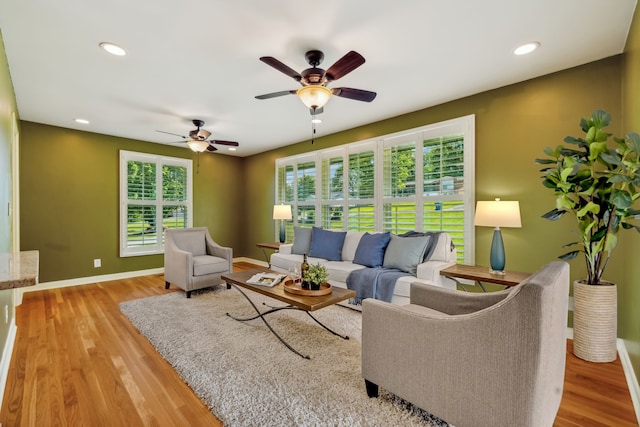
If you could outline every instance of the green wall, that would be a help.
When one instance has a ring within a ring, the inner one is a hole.
[[[163,255],[119,257],[119,150],[127,150],[193,159],[194,195],[194,226],[207,226],[215,240],[222,245],[233,247],[241,225],[243,200],[238,196],[243,185],[243,158],[205,153],[198,156],[186,148],[162,145],[22,121],[21,130],[20,183],[21,205],[21,244],[23,250],[36,249],[40,250],[40,281],[44,282],[163,267]],[[102,268],[93,268],[94,258],[101,258]]]
[[[635,371],[636,377],[640,379],[640,311],[636,305],[640,300],[640,262],[638,262],[638,251],[640,247],[640,233],[626,233],[616,256],[620,255],[624,263],[623,274],[623,286],[619,286],[619,321],[620,329],[618,335],[625,340],[625,344]],[[640,92],[640,9],[636,7],[623,58],[622,77],[623,133],[632,131],[640,133],[640,100],[638,96]]]
[[[8,252],[15,248],[11,248],[13,214],[5,215],[6,210],[9,203],[13,204],[11,189],[13,178],[13,173],[11,164],[12,152],[13,124],[12,124],[14,113],[17,117],[17,109],[14,91],[8,66],[2,35],[0,32],[0,214],[0,252]],[[14,290],[2,290],[0,294],[0,307],[2,314],[6,305],[9,309],[9,322],[0,321],[0,353],[3,355],[10,329],[10,325],[14,322],[15,308],[13,297]]]

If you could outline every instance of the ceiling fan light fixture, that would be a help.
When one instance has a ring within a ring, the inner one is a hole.
[[[323,108],[329,100],[331,98],[332,92],[331,90],[323,86],[317,85],[308,85],[302,87],[297,91],[297,95],[305,105],[309,108],[313,110]]]
[[[209,143],[205,141],[195,140],[190,140],[192,141],[187,141],[187,144],[192,151],[199,153],[203,152],[208,149]]]
[[[203,129],[197,129],[199,130],[194,130],[189,133],[190,137],[195,140],[203,141],[207,139],[208,139],[211,134],[212,133]]]

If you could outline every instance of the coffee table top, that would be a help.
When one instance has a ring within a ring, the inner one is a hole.
[[[226,274],[221,276],[224,281],[278,300],[285,303],[295,306],[306,311],[314,311],[337,303],[356,296],[355,291],[347,289],[332,287],[332,293],[320,296],[309,296],[293,294],[289,293],[284,290],[284,281],[283,281],[272,287],[257,285],[253,285],[246,282],[255,274],[265,272],[278,273],[265,268],[255,269]]]

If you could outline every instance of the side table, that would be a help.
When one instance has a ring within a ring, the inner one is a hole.
[[[531,273],[518,272],[514,271],[504,271],[504,274],[496,274],[491,272],[489,267],[484,267],[460,264],[456,264],[440,271],[440,275],[444,276],[453,280],[466,291],[465,285],[457,279],[465,279],[472,280],[478,283],[482,290],[487,292],[482,283],[489,283],[501,285],[508,287],[515,286],[531,275]]]
[[[276,252],[278,251],[281,244],[280,242],[269,242],[265,243],[257,243],[256,246],[260,248],[268,264],[269,268],[271,267],[270,265],[270,261],[269,256],[266,251],[268,248],[268,250],[272,250]]]

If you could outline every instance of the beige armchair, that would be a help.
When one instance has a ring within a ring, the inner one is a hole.
[[[220,275],[232,272],[232,263],[233,257],[232,248],[223,247],[214,242],[206,227],[196,227],[183,229],[166,229],[165,234],[164,268],[165,288],[169,289],[171,283],[183,289],[186,293],[186,297],[191,298],[191,291],[224,283]]]
[[[399,306],[372,299],[363,300],[362,337],[362,372],[369,397],[377,397],[379,386],[457,427],[506,426],[552,426],[560,404],[564,381],[569,281],[569,265],[563,262],[551,262],[514,288],[483,294],[462,292],[426,285],[412,284],[409,305]]]

